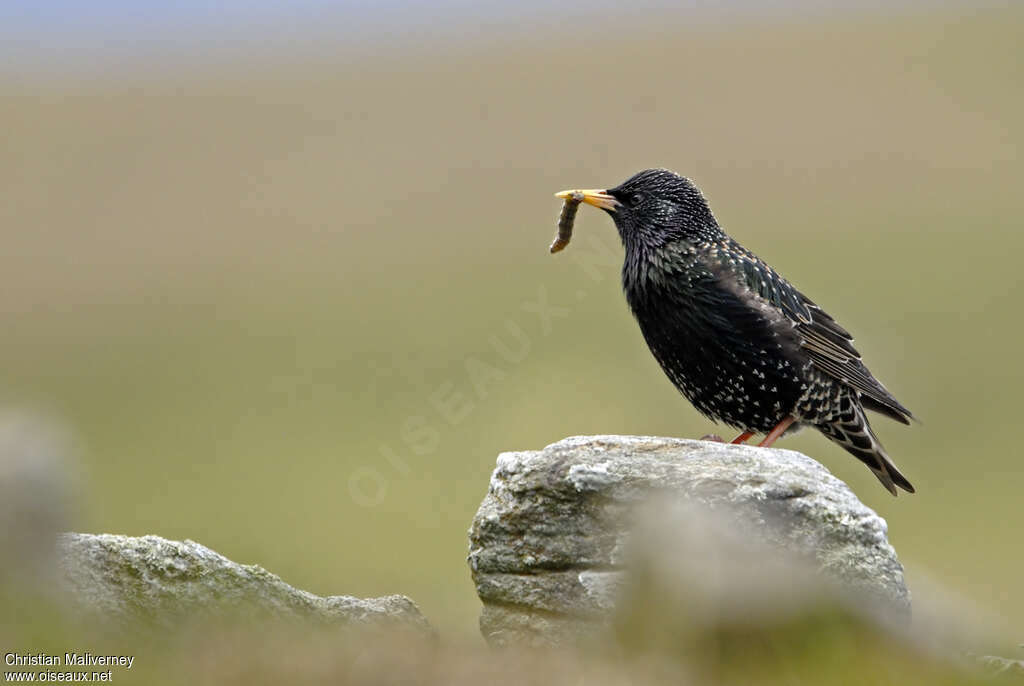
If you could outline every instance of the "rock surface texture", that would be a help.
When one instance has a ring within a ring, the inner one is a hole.
[[[128,624],[141,616],[163,626],[210,612],[230,611],[261,618],[313,620],[329,624],[352,624],[395,623],[425,629],[430,627],[415,604],[405,596],[397,595],[368,599],[345,596],[320,597],[292,587],[275,575],[256,565],[240,565],[197,543],[173,541],[154,536],[135,537],[68,533],[59,536],[58,549],[64,583],[75,605],[112,623]]]
[[[570,437],[539,451],[501,453],[487,492],[470,529],[469,565],[483,606],[480,630],[492,644],[519,642],[547,644],[606,629],[627,574],[632,526],[639,506],[657,496],[729,513],[730,528],[766,546],[807,559],[813,571],[829,582],[902,614],[909,614],[910,600],[899,561],[887,538],[886,522],[858,500],[848,487],[815,461],[794,451],[665,438],[620,436]]]

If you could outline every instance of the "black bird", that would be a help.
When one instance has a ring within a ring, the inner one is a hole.
[[[866,464],[893,496],[897,486],[913,494],[914,488],[889,458],[868,422],[865,410],[871,410],[908,425],[913,416],[871,373],[852,344],[853,338],[841,325],[764,262],[722,231],[700,190],[691,181],[667,169],[644,170],[613,189],[581,191],[583,202],[607,211],[613,219],[626,251],[621,277],[626,299],[654,356],[675,386],[702,414],[743,431],[732,443],[743,443],[757,433],[768,434],[759,445],[767,447],[784,434],[811,425]],[[556,196],[568,199],[574,191],[564,191]]]

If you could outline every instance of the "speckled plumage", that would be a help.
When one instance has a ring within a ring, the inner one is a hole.
[[[850,334],[773,269],[722,231],[699,190],[688,180],[666,170],[648,170],[605,192],[619,202],[617,208],[607,210],[614,220],[626,250],[622,274],[624,293],[652,352],[674,385],[706,416],[750,433],[768,433],[789,415],[796,419],[787,434],[802,426],[813,426],[866,464],[894,496],[898,486],[912,493],[913,487],[890,460],[868,423],[865,408],[907,424],[913,416],[871,374],[852,345]]]

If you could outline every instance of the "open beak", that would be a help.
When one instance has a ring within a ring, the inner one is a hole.
[[[615,212],[620,203],[612,196],[608,194],[606,190],[600,189],[591,189],[589,190],[567,190],[556,193],[555,196],[561,199],[568,199],[575,193],[582,193],[583,197],[582,202],[611,212]]]

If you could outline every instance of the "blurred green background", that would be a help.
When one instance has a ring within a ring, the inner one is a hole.
[[[459,41],[381,50],[343,50],[84,77],[4,77],[0,83],[0,224],[4,236],[0,258],[0,397],[6,405],[40,408],[64,419],[80,439],[85,487],[79,530],[194,539],[235,560],[258,564],[317,594],[409,594],[446,636],[473,637],[479,608],[465,562],[466,532],[500,451],[539,448],[568,435],[602,433],[698,436],[713,430],[664,379],[630,317],[618,285],[619,249],[611,222],[597,211],[581,211],[573,244],[558,256],[548,255],[562,188],[614,185],[641,168],[667,165],[699,183],[726,230],[764,258],[852,330],[869,365],[923,423],[907,428],[879,418],[875,428],[919,494],[893,500],[861,465],[819,435],[807,433],[781,444],[819,459],[883,515],[920,603],[936,588],[964,599],[1006,629],[1008,645],[1024,639],[1024,552],[1018,542],[1024,478],[1016,440],[1022,409],[1020,271],[1024,128],[1024,9],[1016,8],[873,11],[694,21],[681,12],[631,18],[628,32],[613,18],[550,20],[526,32],[468,31]]]

